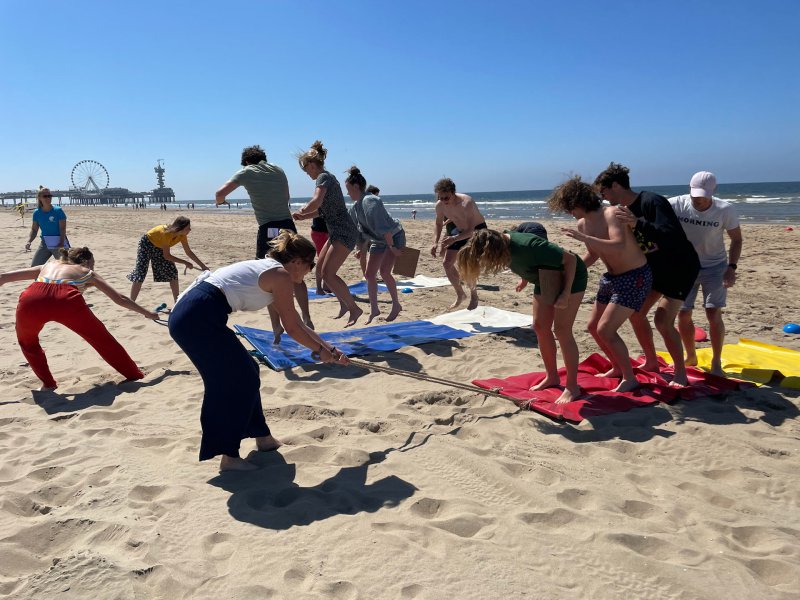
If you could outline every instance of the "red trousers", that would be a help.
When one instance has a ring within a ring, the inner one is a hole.
[[[58,387],[48,366],[47,359],[39,341],[39,334],[44,325],[49,322],[57,322],[77,333],[93,347],[107,363],[129,380],[143,379],[144,375],[123,348],[88,307],[80,291],[72,285],[35,282],[21,293],[16,312],[16,331],[19,344],[26,359],[45,387]]]

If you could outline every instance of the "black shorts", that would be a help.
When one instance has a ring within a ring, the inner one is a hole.
[[[467,239],[460,240],[448,246],[447,251],[454,250],[452,251],[457,251],[461,248],[464,247],[469,240],[469,238],[465,238]],[[482,229],[488,228],[485,222],[475,226],[474,230],[476,231]]]
[[[687,296],[692,289],[699,273],[699,265],[696,269],[689,266],[684,266],[680,268],[661,269],[660,272],[653,271],[653,277],[652,290],[658,292],[671,299],[685,300]]]
[[[278,236],[281,229],[287,229],[297,234],[297,230],[292,218],[283,220],[267,222],[259,227],[257,238],[257,243],[256,258],[261,259],[265,258],[269,249],[269,244],[271,240]]]

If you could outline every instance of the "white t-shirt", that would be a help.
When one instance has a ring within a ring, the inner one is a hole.
[[[735,209],[729,202],[716,198],[712,198],[712,205],[706,210],[701,212],[694,208],[689,194],[679,196],[668,199],[684,230],[687,237],[694,247],[699,257],[702,269],[727,261],[727,255],[724,238],[724,233],[739,227],[738,216]]]
[[[210,274],[205,280],[221,290],[225,295],[232,311],[258,311],[272,302],[273,294],[264,291],[258,284],[259,276],[266,271],[282,267],[281,263],[271,258],[243,261],[219,269]]]

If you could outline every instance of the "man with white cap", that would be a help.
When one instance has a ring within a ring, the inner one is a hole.
[[[729,203],[713,196],[717,186],[716,176],[706,170],[694,174],[689,185],[691,193],[668,199],[689,240],[694,246],[700,260],[701,268],[693,289],[685,299],[678,319],[679,329],[686,352],[685,364],[697,365],[692,313],[698,291],[702,288],[703,303],[709,323],[709,332],[712,348],[711,373],[724,376],[721,364],[721,355],[725,334],[725,329],[722,317],[722,308],[726,306],[727,289],[735,284],[737,264],[741,254],[743,240],[736,209]],[[726,253],[724,231],[729,235],[731,248]]]

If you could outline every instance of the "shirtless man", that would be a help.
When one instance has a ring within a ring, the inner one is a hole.
[[[443,178],[435,184],[434,189],[437,199],[435,207],[435,222],[434,241],[431,251],[432,257],[437,257],[437,249],[441,251],[445,272],[457,295],[456,300],[449,306],[449,310],[456,309],[466,297],[455,263],[459,249],[464,246],[474,230],[487,228],[485,221],[473,199],[468,195],[456,192],[455,182],[448,178]],[[468,310],[476,309],[479,300],[476,289],[471,287]],[[442,226],[446,226],[447,235],[440,240]]]
[[[618,220],[612,207],[604,207],[591,186],[576,176],[555,189],[549,201],[551,210],[570,213],[578,220],[577,229],[561,228],[567,236],[585,243],[588,251],[583,259],[587,267],[600,258],[608,270],[601,278],[595,304],[588,326],[589,331],[612,363],[613,369],[604,375],[608,377],[621,377],[620,383],[614,391],[623,392],[631,391],[639,385],[632,368],[627,347],[617,330],[643,305],[652,285],[652,274],[646,259],[630,229]]]
[[[686,373],[681,337],[675,326],[677,314],[692,288],[699,272],[700,264],[697,253],[685,233],[672,207],[666,198],[655,193],[644,191],[637,193],[630,189],[629,168],[612,162],[594,181],[594,189],[614,207],[616,217],[625,225],[631,228],[652,270],[653,280],[652,288],[642,308],[632,315],[630,321],[645,356],[644,370],[657,372],[659,368],[651,327],[647,316],[650,309],[656,305],[654,322],[673,361],[674,371],[673,379],[670,385],[683,386],[690,385]]]

